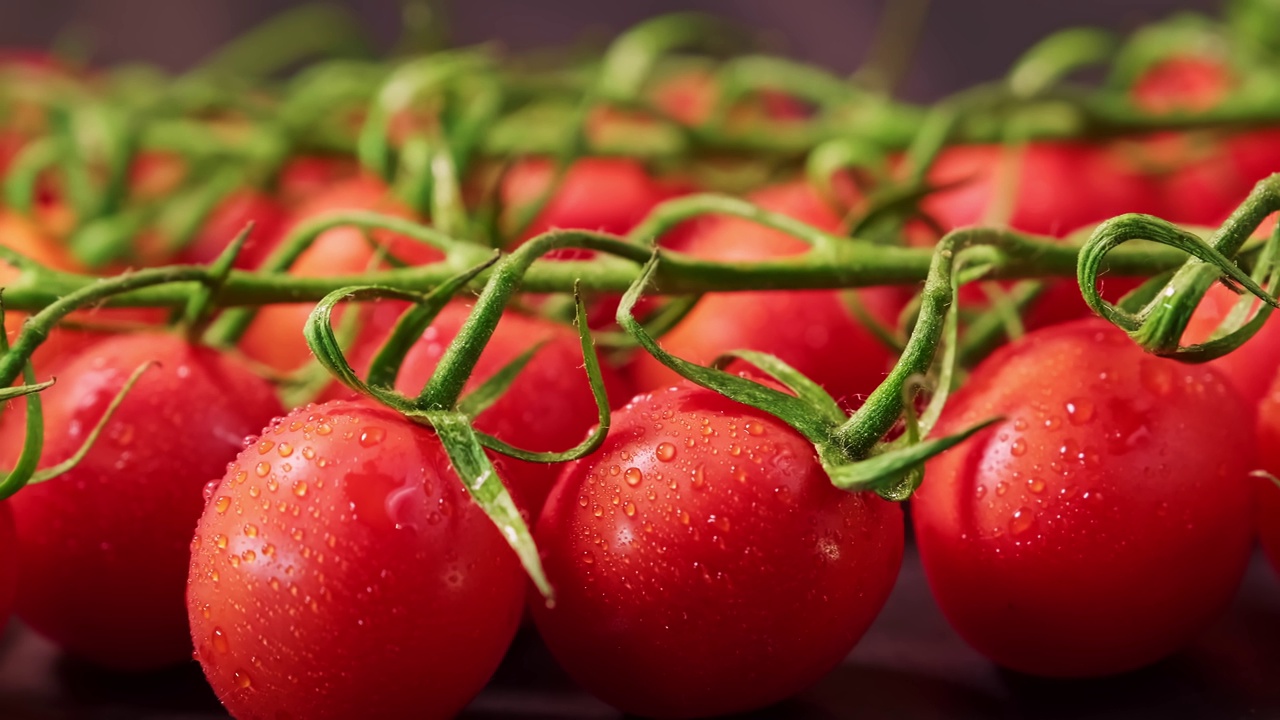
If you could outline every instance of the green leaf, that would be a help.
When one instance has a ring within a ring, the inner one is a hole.
[[[555,601],[553,591],[547,579],[533,538],[519,511],[486,453],[467,417],[457,411],[434,411],[417,415],[431,424],[440,439],[465,489],[494,523],[517,555],[529,576],[548,603]]]

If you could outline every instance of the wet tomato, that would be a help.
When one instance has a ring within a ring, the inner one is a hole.
[[[188,595],[189,617],[197,655],[215,692],[234,716],[242,719],[383,717],[450,718],[462,709],[489,679],[507,649],[521,616],[527,579],[497,528],[465,492],[435,434],[387,409],[360,402],[336,401],[297,410],[275,422],[242,452],[211,492],[192,546]]]
[[[1253,545],[1254,486],[1247,473],[1254,468],[1254,437],[1240,425],[1251,411],[1216,370],[1145,355],[1121,330],[1094,318],[1036,331],[996,352],[978,367],[947,407],[936,433],[951,433],[995,417],[1003,418],[993,427],[928,463],[925,481],[911,503],[918,544],[926,575],[941,610],[963,638],[1000,665],[1033,675],[1092,676],[1119,673],[1152,663],[1175,651],[1226,607],[1242,576]]]
[[[118,408],[91,451],[77,467],[52,480],[25,488],[9,500],[16,526],[22,578],[16,608],[23,621],[73,655],[104,666],[129,670],[153,668],[189,659],[191,647],[183,600],[190,538],[201,511],[203,484],[223,473],[227,462],[242,448],[242,440],[282,411],[270,385],[229,355],[190,345],[175,335],[150,333],[115,337],[97,342],[89,352],[60,366],[57,385],[43,393],[46,432],[42,468],[65,460],[79,447],[131,373],[144,362],[160,362],[144,374]],[[12,410],[4,415],[3,454],[7,464],[17,458],[23,414]]]
[[[1280,476],[1280,374],[1260,403],[1258,413],[1258,444],[1263,468],[1275,476]],[[1259,523],[1262,545],[1275,568],[1280,572],[1280,488],[1270,479],[1261,479]]]
[[[601,450],[568,465],[547,502],[535,532],[556,597],[553,608],[533,597],[530,604],[539,631],[561,666],[589,691],[625,712],[656,717],[701,717],[754,709],[782,700],[819,679],[841,661],[875,618],[895,581],[903,550],[903,522],[900,508],[871,494],[849,494],[835,488],[818,463],[812,445],[778,419],[684,382],[673,388],[639,396],[614,415],[612,429]]]

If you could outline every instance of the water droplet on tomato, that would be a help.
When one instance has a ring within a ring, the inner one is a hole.
[[[997,482],[996,487],[996,495],[999,497],[1003,497],[1007,493],[1008,489],[1008,484],[1003,480]]]
[[[598,518],[603,516],[603,509],[599,504],[593,505],[592,512],[593,516]]]
[[[218,497],[214,504],[214,509],[219,513],[225,513],[230,506],[231,502],[231,497],[224,495]]]
[[[623,506],[623,510],[627,517],[632,517],[636,514],[636,507],[632,502],[628,501]]]
[[[643,475],[642,471],[635,467],[630,467],[625,471],[624,476],[625,481],[629,486],[634,487],[638,486],[643,481]]]
[[[259,530],[257,526],[251,523],[245,525],[244,530],[244,534],[248,537],[252,538],[258,536]]]
[[[1045,482],[1040,478],[1035,477],[1031,478],[1028,478],[1027,483],[1028,490],[1034,494],[1038,494],[1043,492],[1045,488]]]
[[[1075,425],[1085,425],[1091,422],[1095,415],[1095,407],[1092,401],[1085,399],[1074,399],[1067,402],[1065,407],[1069,421]]]
[[[259,462],[255,467],[255,473],[260,477],[265,477],[271,472],[271,465],[265,461],[263,462]]]
[[[1011,443],[1010,450],[1011,455],[1018,457],[1023,456],[1027,450],[1027,445],[1025,439],[1022,437],[1018,437]]]
[[[382,442],[386,434],[385,428],[376,427],[367,427],[362,430],[358,442],[363,447],[372,447],[377,445]]]
[[[332,426],[326,422],[319,422],[317,425],[315,430],[316,434],[323,436],[328,435],[332,432]]]
[[[281,457],[287,457],[291,456],[293,452],[293,448],[291,444],[281,442],[278,447],[278,452]]]
[[[692,473],[691,487],[696,490],[701,490],[705,485],[705,474],[703,465],[699,464]]]
[[[589,503],[589,498],[585,495],[580,495],[578,499],[578,503],[581,507],[586,508]]]
[[[666,442],[662,442],[657,447],[655,451],[655,456],[659,461],[668,462],[674,458],[676,453],[676,448],[672,443]]]
[[[1031,510],[1024,507],[1015,511],[1010,521],[1009,526],[1010,533],[1015,536],[1023,535],[1032,530],[1036,523],[1035,517]]]
[[[294,483],[293,488],[293,494],[298,497],[301,498],[305,497],[308,491],[308,483],[302,479]]]
[[[987,489],[985,485],[976,485],[975,491],[975,495],[977,499],[981,500],[987,494]]]
[[[1175,380],[1175,371],[1170,361],[1151,358],[1145,358],[1140,361],[1139,370],[1140,379],[1143,387],[1158,397],[1166,397],[1173,391]]]
[[[764,434],[765,428],[760,422],[747,422],[744,427],[747,433],[754,436],[759,436]]]
[[[229,642],[223,630],[219,627],[215,627],[212,632],[212,636],[211,643],[215,651],[222,653],[228,652],[229,648]]]

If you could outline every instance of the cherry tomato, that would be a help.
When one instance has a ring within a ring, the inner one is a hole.
[[[290,207],[296,207],[314,196],[322,194],[335,184],[347,181],[357,175],[358,166],[350,158],[331,156],[302,156],[291,159],[283,168],[278,179],[278,195],[281,202]]]
[[[1274,476],[1280,476],[1280,374],[1274,381],[1258,406],[1258,445],[1263,467]],[[1262,485],[1259,506],[1259,523],[1262,545],[1276,570],[1280,573],[1280,489],[1270,478],[1260,480]]]
[[[530,604],[539,632],[563,668],[589,691],[627,713],[661,717],[701,717],[754,709],[782,700],[812,684],[841,661],[876,617],[895,581],[904,548],[901,509],[869,493],[849,494],[835,488],[817,461],[812,445],[776,418],[687,383],[639,397],[614,415],[612,429],[602,449],[565,467],[534,531],[557,599],[551,608],[535,597]]]
[[[892,363],[892,354],[849,311],[837,291],[794,291],[719,293],[705,296],[680,324],[661,339],[662,347],[676,356],[704,365],[728,350],[744,348],[774,353],[841,399],[869,392],[880,382]],[[804,252],[808,247],[792,237],[745,220],[723,218],[691,240],[686,252],[697,256],[723,260],[758,260]],[[822,229],[836,231],[841,220],[806,183],[790,183],[763,189],[750,198],[765,209],[781,212]],[[894,287],[860,290],[857,295],[873,316],[892,326],[905,300],[904,293]],[[677,376],[649,355],[641,352],[633,362],[633,378],[636,388],[650,390],[674,383]]]
[[[247,355],[277,370],[290,371],[303,365],[312,357],[301,333],[314,303],[272,305],[261,308],[242,340],[241,347]],[[361,229],[344,225],[322,233],[310,248],[299,257],[290,270],[291,274],[303,277],[317,277],[361,273],[369,270],[375,253]],[[364,176],[332,187],[326,192],[315,196],[295,211],[281,236],[285,237],[301,224],[329,214],[354,210],[367,210],[407,218],[413,214],[392,197],[383,183],[370,177]],[[402,261],[414,265],[437,261],[443,257],[439,250],[394,233],[374,232],[371,237],[386,246],[391,254]]]
[[[107,667],[131,670],[152,668],[189,659],[191,645],[182,602],[190,539],[202,507],[202,487],[242,448],[242,440],[282,411],[271,387],[232,357],[207,348],[192,346],[177,336],[156,333],[120,336],[98,342],[90,352],[60,366],[57,385],[43,393],[46,432],[42,468],[68,459],[99,420],[127,378],[142,362],[159,361],[132,388],[87,456],[76,468],[50,481],[25,488],[9,500],[16,525],[22,576],[16,610],[26,623],[71,654]],[[22,438],[23,413],[9,411],[0,447],[6,463],[15,461]]]
[[[1224,100],[1235,84],[1235,79],[1222,62],[1210,58],[1191,56],[1175,56],[1159,62],[1147,69],[1130,90],[1134,102],[1145,111],[1155,114],[1163,114],[1173,112],[1201,112],[1211,109]]]
[[[652,90],[653,101],[662,110],[680,123],[690,126],[698,126],[709,120],[720,100],[716,77],[711,72],[685,71],[661,79]],[[803,119],[806,114],[802,105],[793,98],[779,92],[765,91],[736,104],[730,111],[729,125],[757,122],[763,119],[782,121]]]
[[[1093,676],[1123,672],[1152,663],[1175,651],[1227,606],[1243,574],[1253,545],[1254,488],[1247,475],[1254,466],[1254,441],[1246,420],[1252,413],[1217,371],[1146,355],[1118,329],[1093,318],[1040,330],[999,350],[978,367],[948,405],[935,433],[950,434],[991,418],[1003,418],[996,425],[928,463],[925,481],[911,503],[922,563],[937,602],[954,628],[975,648],[1003,666],[1026,673],[1049,676]]]
[[[7,623],[13,609],[18,579],[19,553],[12,515],[7,502],[2,502],[0,506],[0,546],[3,550],[0,560],[0,623]]]
[[[667,186],[654,179],[641,163],[631,159],[590,157],[578,160],[567,171],[550,200],[526,230],[520,241],[552,229],[582,229],[620,234],[628,232],[647,215],[654,205],[677,194],[679,190]],[[503,177],[500,193],[503,205],[509,217],[541,196],[554,177],[555,165],[547,159],[534,158],[515,163]]]
[[[483,687],[506,651],[521,616],[526,581],[520,565],[495,526],[465,492],[435,434],[389,410],[361,402],[337,401],[297,410],[273,423],[238,457],[212,492],[193,541],[188,589],[189,617],[197,655],[215,692],[235,717],[247,719],[385,717],[450,718]]]
[[[468,390],[474,389],[535,344],[544,343],[503,395],[476,418],[475,427],[517,447],[540,452],[567,450],[583,440],[596,420],[597,411],[583,365],[580,343],[572,327],[512,311],[505,312],[468,382]],[[397,377],[396,390],[415,397],[427,383],[448,346],[456,336],[472,309],[468,304],[455,303],[446,307],[407,354]],[[518,506],[535,520],[561,466],[504,459],[509,488]],[[354,352],[353,367],[364,373],[393,323],[384,318],[371,318],[370,326],[383,328]],[[610,367],[601,367],[608,395],[619,403],[628,396],[623,379]],[[388,310],[399,310],[389,303]]]
[[[206,264],[212,262],[241,231],[252,221],[253,229],[235,263],[235,268],[250,269],[258,267],[274,248],[279,239],[279,232],[284,220],[284,210],[271,196],[256,190],[241,190],[231,194],[214,208],[193,240],[177,257],[176,262],[192,264]]]
[[[1273,316],[1255,336],[1234,351],[1210,363],[1221,372],[1236,389],[1241,398],[1252,404],[1264,397],[1280,365],[1280,322]],[[1222,285],[1215,285],[1206,294],[1190,320],[1181,342],[1185,345],[1204,342],[1242,298]]]
[[[939,185],[962,182],[960,186],[926,196],[921,207],[946,228],[1002,222],[1020,231],[1061,237],[1074,230],[1127,212],[1153,212],[1159,202],[1147,177],[1132,169],[1114,147],[1071,142],[1043,142],[1012,149],[997,145],[954,146],[943,150],[930,170],[929,179]],[[1006,218],[1000,205],[1009,202]]]

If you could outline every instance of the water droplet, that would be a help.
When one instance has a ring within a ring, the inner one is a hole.
[[[996,487],[996,496],[1003,497],[1007,493],[1008,489],[1008,484],[1003,480],[997,482]]]
[[[1040,478],[1035,477],[1027,479],[1027,486],[1029,491],[1036,494],[1043,492],[1045,488],[1045,482]]]
[[[224,495],[218,497],[214,503],[215,510],[219,513],[225,513],[230,506],[231,502],[231,497]]]
[[[253,524],[246,524],[244,528],[244,534],[248,537],[252,538],[258,536],[259,530],[257,526]]]
[[[682,509],[679,512],[678,518],[680,523],[686,526],[690,525],[691,519],[689,515],[686,511]]]
[[[308,491],[308,482],[300,480],[294,483],[293,488],[293,494],[300,498],[305,497]]]
[[[255,467],[255,473],[260,477],[265,477],[271,472],[271,465],[266,462],[259,462]]]
[[[287,457],[291,456],[293,452],[293,448],[291,444],[281,442],[278,447],[278,452],[281,457]]]
[[[621,472],[620,466],[616,465],[612,465],[609,469],[609,474],[612,476],[618,476]]]
[[[623,510],[625,514],[629,517],[633,517],[636,512],[636,507],[632,502],[628,501],[623,506]]]
[[[216,534],[214,540],[216,546],[220,549],[226,549],[228,545],[228,540],[226,536],[222,534]]]
[[[1025,440],[1022,436],[1015,439],[1010,447],[1010,454],[1017,457],[1023,456],[1027,450],[1027,445]]]
[[[593,505],[592,512],[593,516],[598,518],[603,516],[603,508],[599,505]]]
[[[1074,399],[1066,402],[1066,410],[1069,421],[1073,424],[1078,425],[1085,425],[1091,422],[1095,415],[1095,407],[1092,401],[1085,399]]]
[[[675,457],[676,451],[676,447],[672,443],[666,442],[662,442],[657,447],[655,451],[655,455],[658,460],[664,462],[669,462]]]
[[[754,436],[759,436],[764,434],[765,430],[764,426],[757,422],[747,422],[744,427],[747,433]]]
[[[316,427],[316,434],[323,436],[328,435],[332,432],[332,426],[326,422],[319,422]]]
[[[722,532],[727,532],[730,528],[730,522],[727,516],[710,515],[708,518],[708,522],[712,524]]]
[[[229,642],[223,630],[219,627],[215,627],[212,632],[212,636],[211,640],[214,650],[221,653],[226,653],[229,649]]]
[[[586,508],[589,503],[588,497],[585,495],[580,495],[578,499],[578,503],[581,507]]]
[[[582,562],[587,565],[593,565],[595,562],[595,558],[593,553],[588,550],[584,550],[582,554]]]
[[[1024,507],[1015,511],[1009,523],[1009,531],[1015,536],[1023,535],[1032,529],[1036,523],[1035,517],[1031,510]]]
[[[626,470],[624,476],[625,482],[632,487],[638,486],[643,481],[643,475],[642,471],[635,467],[631,467]]]
[[[256,553],[253,549],[249,549],[242,552],[242,557],[245,562],[254,562],[256,559]]]
[[[976,498],[980,500],[986,495],[987,489],[985,485],[976,485],[975,492]]]
[[[257,450],[260,455],[266,455],[275,445],[274,441],[267,440],[263,440],[257,444]]]

